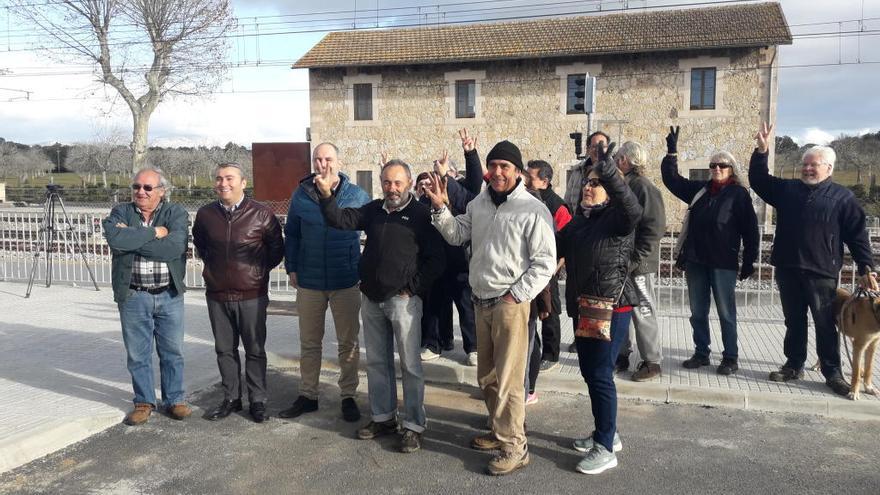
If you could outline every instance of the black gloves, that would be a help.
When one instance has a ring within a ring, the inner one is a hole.
[[[670,125],[670,133],[666,136],[667,150],[668,154],[674,155],[677,154],[677,144],[679,132],[679,125],[674,128]]]
[[[749,263],[744,263],[740,269],[739,280],[744,280],[750,277],[755,271],[754,265]]]
[[[614,148],[616,147],[616,143],[612,142],[604,149],[600,147],[597,153],[598,163],[594,165],[594,169],[596,169],[597,173],[600,177],[607,177],[617,172],[617,167],[613,155]]]

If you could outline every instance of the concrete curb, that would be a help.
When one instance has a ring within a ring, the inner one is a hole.
[[[880,401],[853,401],[828,394],[828,398],[751,391],[716,389],[678,385],[670,385],[653,382],[634,382],[617,378],[616,383],[618,395],[621,399],[675,404],[683,404],[766,412],[807,414],[835,418],[880,421]],[[433,383],[461,385],[477,387],[476,368],[441,360],[422,363],[426,381]],[[542,374],[539,383],[540,390],[587,396],[587,387],[579,375],[566,375],[552,372]],[[269,353],[269,364],[275,367],[299,369],[299,357]],[[334,362],[324,361],[322,365],[322,379],[338,374],[338,368]]]
[[[88,417],[84,417],[73,419],[60,419],[48,424],[42,423],[31,428],[19,431],[10,437],[4,438],[0,448],[0,473],[8,471],[87,438],[119,423],[121,418],[119,413],[114,412]]]
[[[86,417],[58,419],[49,423],[44,422],[19,431],[8,437],[0,439],[0,475],[30,462],[84,440],[113,426],[120,424],[127,411],[119,410]],[[211,386],[217,381],[217,376],[196,378],[187,385],[189,397]]]

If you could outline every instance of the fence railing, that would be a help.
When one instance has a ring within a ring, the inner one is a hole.
[[[53,282],[90,285],[89,274],[80,252],[84,254],[99,284],[109,285],[111,281],[111,252],[103,236],[101,222],[108,211],[85,211],[81,208],[68,208],[70,231],[59,211],[55,218],[56,236],[48,250],[52,256]],[[46,279],[46,246],[39,243],[44,213],[40,210],[23,211],[16,209],[0,210],[0,279],[7,281],[28,281],[35,261],[35,253],[40,253],[35,277],[35,286]],[[669,314],[685,314],[688,303],[687,288],[683,272],[674,266],[673,250],[677,233],[669,233],[662,241],[658,252],[659,268],[656,275],[657,299],[661,312]],[[755,273],[750,279],[736,282],[738,304],[763,306],[779,304],[775,281],[775,269],[768,263],[775,229],[771,226],[760,228],[761,247]],[[201,275],[203,264],[195,255],[191,240],[187,252],[186,283],[188,287],[203,288],[205,283]],[[841,286],[852,288],[857,281],[857,269],[847,251],[839,280]],[[286,292],[292,290],[282,264],[270,274],[270,290]],[[880,240],[880,229],[872,228],[868,231],[875,252]],[[196,215],[190,212],[190,226]],[[279,216],[282,224],[286,218]]]

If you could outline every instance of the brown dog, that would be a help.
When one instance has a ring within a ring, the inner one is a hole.
[[[853,298],[850,292],[844,289],[838,288],[834,306],[834,310],[837,317],[838,330],[853,341],[852,368],[853,372],[850,392],[847,397],[852,400],[859,400],[860,386],[863,380],[865,392],[872,395],[877,395],[877,391],[872,384],[872,376],[874,356],[877,347],[880,342],[880,297],[875,297],[871,295]],[[862,365],[864,358],[864,368]]]

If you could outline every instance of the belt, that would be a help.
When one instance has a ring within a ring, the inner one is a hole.
[[[483,299],[477,298],[476,296],[472,296],[472,302],[477,306],[485,308],[494,306],[496,304],[501,300],[503,296],[493,298]]]
[[[166,291],[170,288],[170,285],[160,287],[152,288],[142,287],[134,285],[130,285],[129,287],[131,290],[140,291],[146,292],[150,294],[158,294],[162,293]]]

